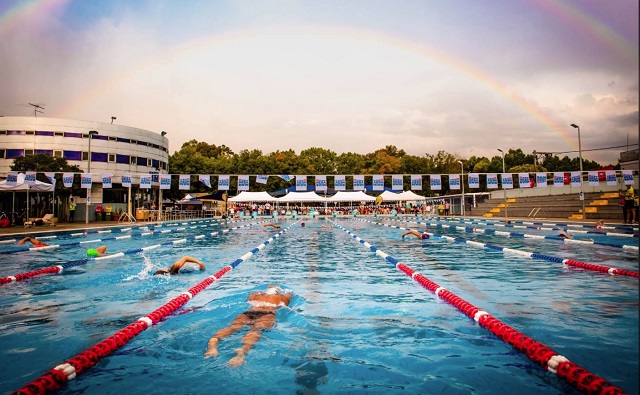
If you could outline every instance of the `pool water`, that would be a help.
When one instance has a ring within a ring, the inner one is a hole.
[[[293,220],[279,220],[286,232],[196,296],[175,313],[145,331],[63,387],[59,393],[117,394],[122,393],[220,394],[253,393],[445,393],[449,394],[496,393],[540,394],[579,393],[571,385],[541,367],[358,243],[340,228],[320,228],[332,223],[323,219],[304,219],[306,227]],[[276,234],[255,220],[248,221],[185,229],[143,236],[144,231],[133,229],[131,238],[105,241],[110,252],[124,251],[195,235],[208,236],[113,259],[93,261],[58,275],[46,275],[0,287],[0,345],[4,369],[0,370],[0,392],[15,391],[55,366],[75,356],[186,291]],[[330,219],[469,302],[631,394],[638,394],[638,329],[639,303],[637,278],[609,275],[458,244],[436,237],[426,240],[399,237],[404,231],[381,226],[357,218]],[[276,329],[266,332],[238,369],[226,365],[241,343],[242,331],[220,341],[218,358],[202,358],[209,338],[248,308],[246,297],[274,282],[295,292],[290,307],[278,310]],[[605,247],[565,244],[555,240],[519,239],[438,229],[437,233],[630,270],[638,271],[638,254]],[[1,277],[83,258],[86,244],[45,251],[32,251],[0,256]],[[207,270],[175,276],[152,276],[155,270],[166,267],[186,254],[204,260]],[[436,231],[426,227],[378,218],[383,223]],[[240,225],[251,225],[215,236],[209,233]],[[75,238],[61,235],[60,244]],[[86,235],[84,241],[105,235]]]

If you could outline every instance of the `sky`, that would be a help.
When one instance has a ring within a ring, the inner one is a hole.
[[[259,149],[265,154],[290,148],[297,152],[313,147],[364,154],[391,145],[417,156],[445,151],[462,157],[501,155],[496,148],[556,153],[578,157],[578,130],[570,125],[579,125],[583,158],[616,165],[621,151],[638,147],[639,129],[638,1],[556,0],[414,0],[308,0],[187,0],[181,1],[137,0],[0,0],[0,116],[33,116],[33,109],[27,103],[44,104],[44,116],[110,122],[157,132],[167,131],[171,154],[191,139],[228,147],[234,151]]]

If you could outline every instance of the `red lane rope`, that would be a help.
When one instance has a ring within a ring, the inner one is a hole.
[[[72,379],[93,366],[100,360],[126,344],[140,333],[166,317],[188,302],[193,297],[267,245],[288,230],[284,229],[263,243],[235,261],[167,303],[149,314],[140,318],[135,322],[122,329],[111,336],[67,361],[55,367],[22,388],[12,393],[12,395],[26,395],[45,394],[59,389]]]

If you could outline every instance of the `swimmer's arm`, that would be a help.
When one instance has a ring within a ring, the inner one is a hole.
[[[186,256],[182,258],[183,261],[181,265],[180,266],[187,262],[197,263],[199,265],[200,269],[201,270],[205,270],[205,266],[203,262],[202,262],[196,258],[188,256]]]

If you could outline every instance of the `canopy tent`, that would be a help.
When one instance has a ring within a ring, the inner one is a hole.
[[[327,199],[319,195],[313,191],[307,192],[289,192],[288,194],[277,199],[278,202],[325,202]]]
[[[202,201],[188,194],[185,197],[179,201],[175,202],[175,204],[180,205],[201,205]]]
[[[403,201],[415,201],[426,200],[425,196],[421,196],[416,194],[412,191],[405,191],[400,194],[400,197],[401,195]]]
[[[8,184],[6,180],[0,182],[0,192],[14,192],[14,198],[12,204],[12,211],[15,211],[15,192],[27,192],[27,202],[29,201],[29,192],[33,191],[38,192],[52,192],[55,194],[55,185],[39,181],[36,180],[34,184],[28,184],[24,182],[25,177],[25,173],[17,173],[17,182],[13,185]],[[27,220],[30,216],[30,206],[28,202],[27,204]]]
[[[257,192],[241,191],[238,195],[228,199],[229,202],[237,203],[256,202],[275,202],[279,199],[274,197],[269,194],[270,193],[264,192]]]
[[[382,192],[379,196],[381,196],[384,202],[400,201],[407,200],[402,198],[402,193],[398,193],[387,191]]]
[[[347,191],[337,191],[336,194],[326,199],[329,202],[352,202],[359,201],[372,202],[376,200],[376,198],[368,195],[361,191],[345,192]]]

